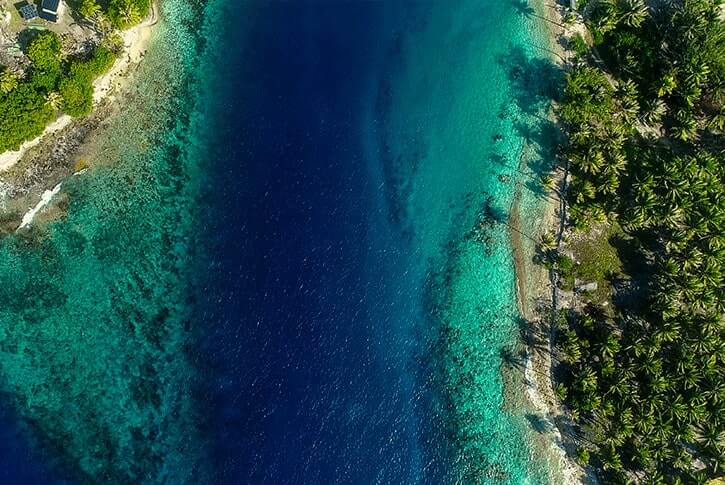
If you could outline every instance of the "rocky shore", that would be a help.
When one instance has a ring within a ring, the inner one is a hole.
[[[25,143],[19,150],[0,154],[0,236],[16,231],[24,217],[41,199],[43,193],[74,173],[86,168],[89,162],[82,157],[83,145],[92,142],[93,134],[97,132],[114,113],[118,111],[123,103],[125,89],[143,58],[153,37],[153,29],[158,21],[158,6],[153,4],[148,18],[141,23],[121,33],[124,46],[124,51],[109,72],[98,78],[94,83],[94,110],[89,116],[73,119],[65,114],[45,129],[42,135]]]
[[[540,434],[539,451],[544,454],[551,468],[553,483],[570,484],[583,484],[598,483],[593,474],[575,461],[572,423],[555,393],[556,382],[553,370],[553,363],[555,358],[553,321],[560,305],[561,296],[557,287],[554,274],[536,262],[537,244],[543,234],[552,233],[557,235],[557,242],[562,237],[566,215],[563,199],[568,181],[568,174],[564,166],[557,165],[552,175],[556,187],[544,195],[538,217],[530,221],[522,221],[519,212],[520,193],[513,205],[510,221],[510,230],[517,284],[517,296],[522,323],[523,344],[521,370],[525,388],[525,398],[533,412],[532,424]],[[567,39],[585,27],[578,21],[565,23],[567,8],[559,3],[547,3],[536,6],[536,14],[545,22],[549,34],[551,59],[560,69],[566,70],[570,59],[566,49]],[[550,116],[555,123],[553,111]]]

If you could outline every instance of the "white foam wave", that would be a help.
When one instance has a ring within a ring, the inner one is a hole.
[[[18,231],[19,230],[28,226],[31,224],[36,214],[40,212],[46,205],[50,203],[53,198],[61,190],[62,183],[58,183],[52,190],[48,190],[44,191],[39,202],[34,207],[24,214],[21,223],[18,227]]]

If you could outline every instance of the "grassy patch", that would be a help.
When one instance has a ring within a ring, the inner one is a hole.
[[[568,244],[568,248],[573,254],[576,262],[572,267],[568,279],[572,280],[576,278],[580,284],[596,282],[598,286],[597,290],[588,294],[593,303],[601,303],[611,299],[612,291],[612,280],[624,278],[623,267],[619,250],[613,243],[625,237],[620,227],[615,224],[605,224],[584,235],[579,235]]]
[[[560,285],[562,289],[570,291],[573,290],[575,277],[575,263],[570,257],[560,254],[557,258],[556,264],[560,279]]]

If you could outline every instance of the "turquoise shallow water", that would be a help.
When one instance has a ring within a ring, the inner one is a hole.
[[[6,404],[18,409],[23,436],[43,453],[57,476],[80,482],[110,480],[117,483],[148,479],[161,482],[195,482],[204,469],[198,426],[201,418],[189,397],[196,385],[189,351],[195,330],[190,323],[190,262],[193,258],[194,217],[198,178],[197,164],[185,155],[189,142],[187,126],[193,101],[188,88],[192,80],[188,61],[198,49],[196,35],[189,32],[186,22],[201,15],[200,5],[165,3],[166,20],[132,91],[126,109],[115,118],[92,156],[99,168],[67,180],[59,203],[66,212],[61,220],[3,240],[0,250],[1,308],[0,366]],[[8,477],[9,481],[48,482],[30,473]]]
[[[50,474],[70,480],[221,483],[546,483],[547,470],[531,445],[531,429],[518,402],[505,403],[500,352],[516,342],[517,318],[508,216],[516,191],[524,195],[523,214],[536,213],[532,169],[520,163],[522,154],[534,151],[531,166],[545,165],[536,149],[545,104],[544,33],[520,4],[467,0],[411,4],[400,2],[215,2],[206,4],[169,0],[164,5],[164,19],[122,113],[112,121],[98,147],[88,153],[96,167],[64,183],[60,219],[3,241],[0,250],[0,365],[7,406],[18,411],[18,428],[50,465]]]
[[[380,142],[388,177],[397,183],[387,191],[397,219],[421,263],[421,284],[428,289],[430,320],[443,332],[437,356],[442,362],[440,379],[451,408],[449,419],[456,423],[452,439],[464,482],[501,481],[512,483],[541,483],[547,476],[527,445],[529,429],[513,406],[504,411],[501,354],[516,338],[518,316],[508,218],[515,195],[523,196],[519,210],[535,218],[538,198],[531,188],[544,161],[538,160],[537,135],[546,124],[540,117],[547,109],[545,92],[549,83],[544,36],[535,23],[523,15],[519,4],[469,1],[452,5],[440,2],[430,7],[414,32],[403,38],[385,92],[386,114]]]

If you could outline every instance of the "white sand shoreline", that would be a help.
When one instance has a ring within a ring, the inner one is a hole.
[[[104,101],[113,101],[113,93],[123,85],[122,81],[131,66],[137,64],[142,59],[152,37],[153,26],[158,22],[157,4],[153,1],[149,15],[144,21],[137,25],[120,33],[124,44],[124,51],[108,72],[93,81],[93,90],[94,108]],[[53,122],[47,126],[41,135],[32,140],[24,142],[18,150],[0,153],[0,173],[8,170],[18,163],[29,150],[38,145],[44,138],[61,131],[73,122],[73,118],[67,115],[61,115]]]
[[[543,267],[535,265],[530,258],[520,257],[518,262],[517,283],[520,308],[522,316],[531,322],[533,333],[541,332],[546,333],[542,337],[545,341],[545,350],[527,347],[524,372],[525,398],[542,423],[546,442],[542,446],[552,467],[551,474],[552,483],[567,485],[598,483],[589,470],[579,465],[568,452],[560,427],[568,428],[570,425],[568,416],[555,395],[552,356],[553,351],[549,331],[548,315],[541,314],[541,311],[534,308],[538,300],[551,302],[554,289],[546,271]],[[561,36],[569,37],[584,27],[576,23],[568,27],[564,23],[564,7],[556,3],[540,2],[537,7],[545,20],[549,36],[552,62],[564,68],[568,60],[569,55],[559,42]],[[545,232],[557,229],[560,222],[559,206],[560,202],[558,196],[543,202],[542,215],[538,230]],[[557,170],[555,178],[561,182],[564,177],[563,171]],[[524,252],[525,248],[519,246],[518,250]]]

